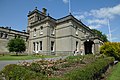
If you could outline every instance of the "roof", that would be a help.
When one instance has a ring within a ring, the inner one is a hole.
[[[9,30],[20,33],[25,34],[29,34],[26,32],[15,30],[10,28],[12,27],[0,27],[2,29]]]

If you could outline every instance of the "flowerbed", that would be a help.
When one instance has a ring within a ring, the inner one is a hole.
[[[72,56],[68,57],[65,59],[64,60],[62,59],[54,61],[50,60],[50,61],[41,60],[39,61],[35,61],[31,63],[26,62],[19,64],[12,64],[5,67],[1,72],[4,77],[9,80],[17,80],[15,79],[24,80],[49,80],[47,79],[52,80],[91,80],[99,78],[105,71],[110,63],[111,63],[115,60],[112,58],[108,58],[96,57],[92,55],[88,55],[84,56]]]

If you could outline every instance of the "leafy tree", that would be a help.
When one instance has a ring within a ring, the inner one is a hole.
[[[100,31],[95,29],[92,29],[92,31],[96,34],[97,34],[98,37],[104,42],[108,42],[107,36]]]
[[[100,53],[105,54],[105,55],[114,57],[115,59],[120,61],[120,43],[118,42],[107,42],[103,44],[100,49]]]
[[[26,50],[25,41],[21,38],[13,38],[15,39],[11,39],[8,43],[7,45],[9,52],[16,52],[16,55],[18,55],[18,53],[24,52]]]

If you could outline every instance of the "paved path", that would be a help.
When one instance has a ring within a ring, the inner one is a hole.
[[[30,62],[40,60],[42,59],[34,59],[32,60],[12,60],[6,61],[6,60],[4,61],[0,61],[0,72],[4,67],[5,66],[9,64],[15,64],[20,63],[26,61],[26,62]],[[60,58],[63,59],[64,59],[68,56],[63,56],[65,57],[61,57],[49,58],[45,58],[45,60],[59,60]]]

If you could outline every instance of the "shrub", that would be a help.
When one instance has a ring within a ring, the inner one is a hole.
[[[114,58],[109,57],[107,58],[98,59],[90,64],[89,64],[82,68],[78,68],[71,71],[67,73],[62,77],[64,78],[60,78],[60,76],[58,79],[56,78],[49,79],[52,80],[52,79],[55,80],[95,80],[100,78],[103,72],[104,73],[105,72],[109,64],[113,62],[114,60]]]
[[[65,75],[65,77],[69,80],[94,80],[100,77],[102,73],[102,72],[106,71],[104,69],[112,62],[115,60],[112,58],[106,58],[104,59],[98,59],[94,62],[90,64],[85,66],[85,67],[81,69],[79,68],[70,72]]]
[[[30,70],[37,72],[41,72],[42,68],[40,64],[34,63],[33,63],[29,66],[27,66],[31,69]]]
[[[116,42],[108,42],[104,43],[104,44],[100,49],[100,53],[105,54],[105,55],[114,57],[116,60],[120,60],[120,43]]]
[[[2,72],[7,80],[43,80],[45,78],[42,74],[34,72],[35,71],[31,71],[21,66],[15,64],[11,64],[6,66],[5,67],[2,71]]]

